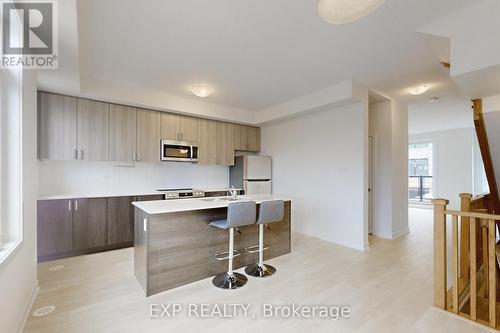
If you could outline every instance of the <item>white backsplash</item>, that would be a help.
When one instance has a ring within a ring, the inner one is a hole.
[[[165,162],[157,164],[137,163],[135,167],[115,166],[120,164],[127,165],[123,163],[105,162],[70,161],[39,161],[39,196],[74,194],[110,193],[130,193],[143,191],[145,192],[162,188],[197,187],[202,189],[209,188],[227,187],[229,168],[221,166],[212,166],[173,162]]]

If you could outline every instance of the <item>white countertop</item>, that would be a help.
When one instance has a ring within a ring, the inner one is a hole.
[[[148,214],[160,214],[180,212],[200,210],[219,208],[226,208],[233,201],[223,200],[231,197],[216,197],[212,198],[198,198],[190,199],[170,200],[166,200],[142,202],[135,202],[132,204]],[[281,196],[271,195],[245,195],[241,196],[238,196],[239,201],[254,201],[259,204],[263,201],[272,200],[280,200],[289,201],[290,199]]]
[[[163,195],[168,192],[163,192],[155,190],[147,190],[139,191],[141,190],[133,192],[114,192],[92,193],[73,193],[58,195],[43,195],[38,198],[38,200],[62,200],[69,199],[92,198],[122,197],[131,196],[129,197],[138,196]],[[206,192],[223,192],[229,190],[226,188],[213,188],[209,189],[197,189]],[[183,191],[184,192],[192,192],[191,190]],[[235,189],[238,190],[242,189]]]

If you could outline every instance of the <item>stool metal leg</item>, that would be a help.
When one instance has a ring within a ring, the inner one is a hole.
[[[267,277],[272,275],[277,271],[273,266],[263,263],[264,249],[264,225],[259,223],[259,260],[258,264],[254,264],[250,265],[245,268],[245,274],[256,277]]]
[[[229,228],[229,244],[228,265],[228,269],[226,273],[218,274],[213,278],[212,282],[216,287],[224,289],[236,289],[242,287],[247,281],[247,277],[242,274],[233,272],[234,245],[234,228]]]

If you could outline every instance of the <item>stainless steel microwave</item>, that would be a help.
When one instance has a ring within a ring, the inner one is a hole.
[[[198,145],[193,143],[185,142],[181,141],[165,140],[161,140],[161,146],[160,157],[161,161],[175,161],[198,162]]]

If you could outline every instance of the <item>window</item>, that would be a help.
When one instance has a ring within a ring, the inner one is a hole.
[[[6,259],[22,241],[22,135],[22,67],[4,69],[0,73],[0,264]]]
[[[434,185],[433,172],[434,167],[433,162],[434,147],[432,142],[421,142],[419,143],[413,143],[409,144],[409,150],[408,173],[409,177],[408,198],[410,202],[429,202],[433,197],[433,189]]]

